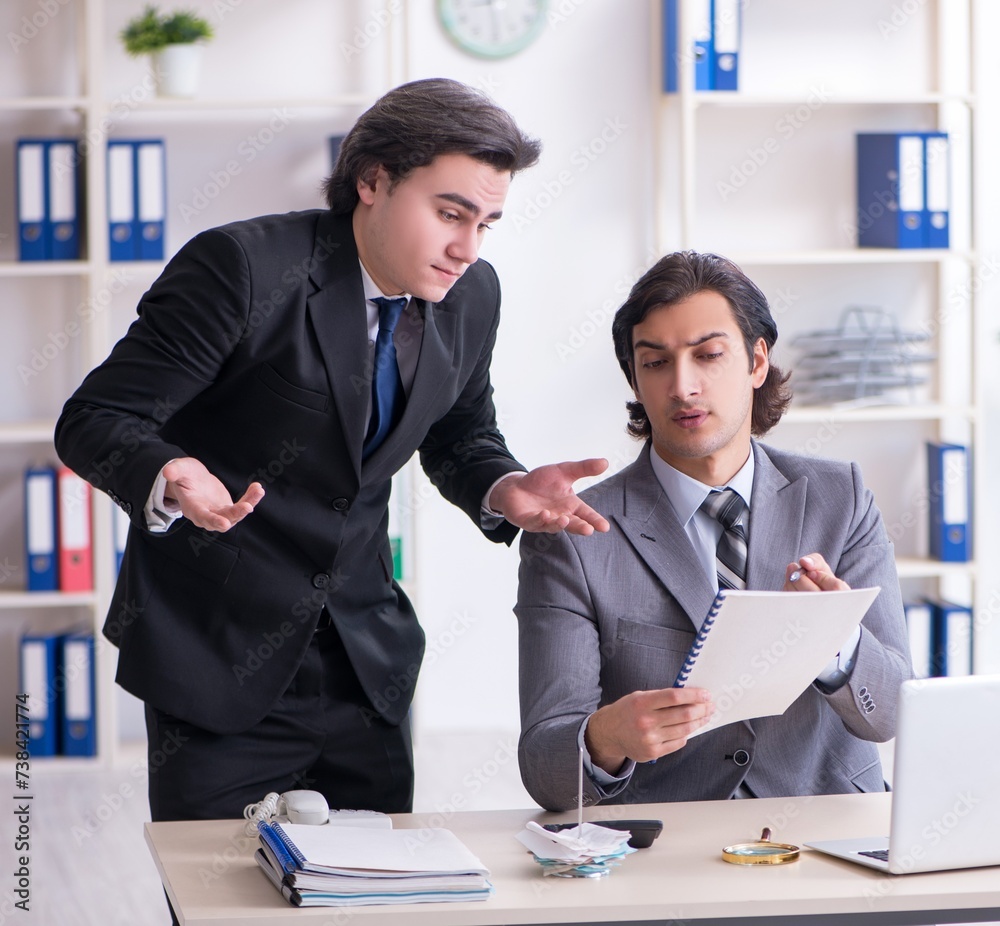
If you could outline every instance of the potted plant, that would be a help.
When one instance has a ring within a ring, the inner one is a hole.
[[[191,11],[179,11],[162,15],[156,6],[147,5],[141,14],[130,20],[120,34],[126,52],[131,56],[152,55],[157,79],[158,92],[163,96],[193,97],[197,89],[202,43],[214,36],[210,22]]]

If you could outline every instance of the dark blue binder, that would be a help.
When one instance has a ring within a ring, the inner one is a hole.
[[[927,442],[929,549],[931,558],[947,562],[966,562],[972,559],[972,529],[971,518],[973,489],[972,485],[971,454],[968,448],[959,444]]]
[[[927,599],[933,610],[932,674],[936,676],[964,676],[971,675],[973,670],[973,632],[972,611],[970,607],[941,599]]]
[[[47,258],[51,260],[78,260],[81,255],[81,214],[79,149],[75,138],[49,139],[46,145],[47,165]]]
[[[132,142],[112,139],[107,142],[107,212],[109,227],[109,258],[113,261],[129,261],[138,259],[137,226],[135,181],[135,160]]]
[[[49,235],[47,225],[48,206],[47,199],[46,140],[23,138],[17,141],[17,164],[16,175],[19,242],[19,260],[24,261],[46,260],[47,256],[47,246]]]
[[[929,248],[948,248],[950,244],[950,159],[948,134],[941,132],[928,132],[923,134],[925,146],[924,152],[925,158],[925,207],[924,226],[926,238],[925,246]]]
[[[32,757],[52,756],[58,754],[60,747],[59,738],[61,690],[62,686],[57,683],[59,667],[59,634],[29,632],[22,635],[20,643],[20,690],[28,695],[30,741],[28,751]]]
[[[164,143],[161,138],[135,142],[136,209],[139,229],[138,240],[138,260],[160,261],[164,259],[164,224],[166,204],[165,193],[165,166]]]
[[[713,81],[712,88],[716,91],[738,91],[739,58],[741,35],[741,14],[742,0],[713,0],[713,45],[712,49],[713,67]]]
[[[861,134],[856,135],[857,155],[857,203],[858,247],[870,247],[908,249],[926,247],[924,226],[925,204],[924,137],[920,132]]]
[[[61,657],[59,670],[62,681],[61,744],[62,754],[69,756],[95,756],[97,751],[95,692],[94,638],[92,632],[83,630],[65,634],[60,640]]]
[[[57,498],[56,473],[53,467],[33,467],[26,470],[24,484],[25,549],[27,564],[27,590],[32,591],[58,591]]]

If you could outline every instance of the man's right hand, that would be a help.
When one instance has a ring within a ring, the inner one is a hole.
[[[164,496],[178,504],[184,517],[205,530],[220,532],[227,531],[252,512],[265,494],[262,484],[252,482],[242,497],[234,503],[227,489],[199,460],[191,457],[173,459],[163,469],[163,475],[167,482]]]
[[[651,761],[681,749],[691,734],[706,724],[714,712],[709,691],[701,688],[670,688],[661,690],[637,691],[599,709],[590,716],[585,734],[585,741],[592,763],[612,775],[616,775],[626,759],[642,762]]]

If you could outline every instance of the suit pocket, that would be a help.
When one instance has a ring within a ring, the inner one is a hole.
[[[164,534],[157,535],[138,533],[147,547],[156,554],[161,554],[178,564],[217,584],[226,584],[239,556],[239,549],[221,540],[219,534],[202,530],[185,520],[180,526]]]
[[[324,394],[315,392],[290,383],[282,377],[270,364],[263,362],[258,369],[258,377],[267,388],[281,397],[296,404],[318,411],[325,412],[329,404],[329,397]]]
[[[686,654],[695,638],[694,631],[683,631],[672,628],[619,618],[616,637],[619,642],[644,646]]]
[[[886,790],[886,783],[884,779],[880,761],[877,758],[859,771],[850,776],[850,780],[857,790],[864,793],[876,793]]]

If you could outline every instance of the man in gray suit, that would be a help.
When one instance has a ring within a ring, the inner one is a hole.
[[[575,807],[579,748],[584,747],[584,803],[630,803],[879,791],[885,787],[875,743],[894,736],[897,689],[911,674],[902,605],[891,542],[856,465],[791,454],[754,441],[777,423],[790,401],[787,378],[768,358],[778,334],[765,297],[735,264],[715,255],[686,252],[665,256],[639,280],[613,321],[616,355],[637,399],[628,404],[631,434],[647,441],[635,463],[580,495],[612,523],[609,536],[522,536],[519,600],[521,729],[519,756],[522,778],[532,797],[549,810]],[[706,690],[670,687],[719,587],[810,592],[876,585],[882,588],[855,635],[783,715],[725,725],[687,741],[712,715],[711,695]]]

